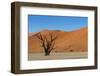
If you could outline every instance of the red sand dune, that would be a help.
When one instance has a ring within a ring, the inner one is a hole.
[[[86,26],[85,28],[83,28],[73,31],[69,32],[57,30],[44,30],[39,32],[43,35],[44,35],[48,33],[53,32],[55,36],[56,34],[58,38],[55,40],[55,46],[56,48],[52,51],[59,52],[71,52],[69,51],[75,52],[79,52],[77,51],[81,52],[85,52],[89,50],[87,50],[88,48],[88,43],[87,38],[88,40],[87,36],[88,38],[88,31],[87,33],[88,29]],[[29,53],[36,52],[42,52],[43,50],[43,48],[39,45],[41,45],[40,41],[35,35],[38,33],[29,33],[28,42],[29,49]],[[47,36],[49,37],[48,34]]]

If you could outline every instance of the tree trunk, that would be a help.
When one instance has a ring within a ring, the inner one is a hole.
[[[51,53],[47,50],[45,50],[45,56],[49,56],[50,54]]]

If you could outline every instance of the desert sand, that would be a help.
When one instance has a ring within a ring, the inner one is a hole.
[[[88,50],[88,40],[87,42],[88,38],[87,39],[88,35],[88,32],[87,34],[88,28],[87,27],[83,27],[85,28],[81,28],[73,31],[66,32],[68,31],[56,30],[50,30],[46,29],[39,32],[43,35],[47,34],[48,36],[48,33],[53,32],[55,36],[56,34],[58,37],[55,41],[55,50],[54,48],[53,52],[87,52]],[[43,52],[43,47],[40,46],[41,44],[39,39],[35,36],[38,32],[36,33],[32,32],[34,33],[29,33],[28,42],[29,49],[28,47],[29,51],[29,53],[39,53]]]
[[[37,53],[33,54],[35,53],[30,53],[28,56],[28,60],[54,60],[67,59],[84,59],[88,57],[87,53],[88,54],[87,52],[72,52],[60,53],[62,52],[55,53],[51,52],[49,56],[45,56],[44,53]]]

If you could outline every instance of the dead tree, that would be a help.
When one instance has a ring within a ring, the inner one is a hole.
[[[57,36],[55,36],[53,32],[48,34],[48,35],[47,34],[46,35],[43,35],[41,33],[39,33],[36,36],[39,39],[41,43],[41,47],[43,47],[45,53],[45,56],[47,56],[50,55],[50,52],[55,49],[55,41],[57,39]],[[49,36],[48,35],[49,35]],[[48,36],[48,37],[47,36]]]

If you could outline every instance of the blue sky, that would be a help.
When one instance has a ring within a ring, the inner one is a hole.
[[[83,27],[87,27],[88,25],[88,17],[82,17],[68,16],[57,16],[43,15],[28,15],[28,26],[29,32],[38,32],[45,29],[52,30],[60,30],[67,31],[71,31],[79,29]]]

